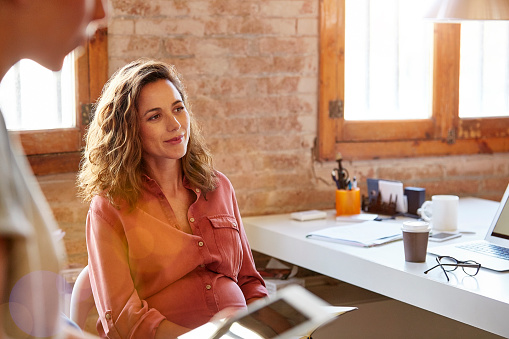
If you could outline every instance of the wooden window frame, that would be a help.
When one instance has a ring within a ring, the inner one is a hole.
[[[108,77],[107,29],[103,28],[98,30],[85,46],[85,50],[76,61],[76,95],[77,99],[76,116],[76,127],[59,129],[28,131],[11,131],[10,134],[18,137],[35,175],[42,175],[78,171],[81,154],[84,143],[83,137],[90,118],[90,104],[97,100]]]
[[[349,160],[433,156],[509,152],[509,118],[459,118],[460,24],[434,24],[433,106],[431,119],[391,121],[346,121],[342,109],[344,100],[345,50],[345,0],[320,0],[320,76],[318,127],[318,156],[320,160],[334,160],[337,153],[341,153],[344,158]]]

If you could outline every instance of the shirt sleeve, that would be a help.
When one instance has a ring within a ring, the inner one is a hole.
[[[87,247],[89,258],[89,274],[94,298],[104,333],[110,338],[153,338],[160,323],[165,317],[155,309],[149,309],[146,301],[140,299],[130,274],[126,238],[120,220],[116,215],[119,211],[115,209],[102,197],[96,197],[92,203],[87,218]]]
[[[232,200],[235,217],[237,219],[241,241],[243,254],[242,264],[238,276],[238,284],[242,291],[246,300],[253,298],[261,298],[267,296],[268,293],[263,279],[256,268],[249,243],[243,225],[234,191],[232,190]]]

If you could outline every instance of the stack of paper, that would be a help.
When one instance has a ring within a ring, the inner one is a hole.
[[[365,247],[371,247],[402,239],[401,223],[396,222],[367,221],[350,225],[331,227],[312,232],[306,235],[307,238],[346,244]]]

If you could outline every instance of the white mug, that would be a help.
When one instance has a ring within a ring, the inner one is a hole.
[[[454,195],[432,195],[432,201],[426,201],[418,210],[418,214],[420,214],[421,218],[431,223],[432,229],[436,231],[447,231],[452,232],[457,231],[458,227],[457,223],[458,219],[458,211],[459,197]]]

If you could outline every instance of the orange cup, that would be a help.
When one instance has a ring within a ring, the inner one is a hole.
[[[336,214],[337,216],[341,215],[345,215],[360,214],[361,210],[360,188],[354,188],[350,190],[336,190]]]

